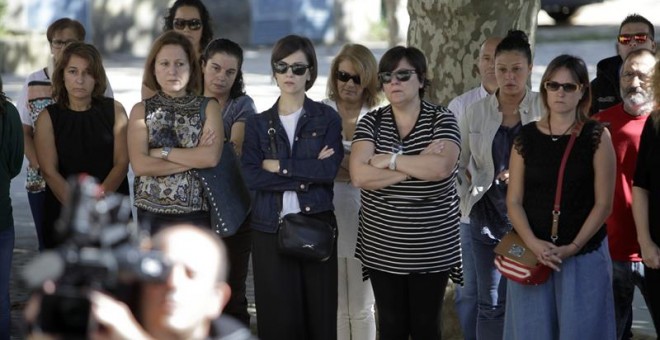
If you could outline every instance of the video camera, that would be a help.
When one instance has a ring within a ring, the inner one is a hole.
[[[61,242],[58,248],[43,253],[28,264],[22,274],[24,280],[30,289],[41,289],[45,283],[54,283],[54,291],[43,294],[36,324],[44,333],[61,335],[65,339],[85,339],[88,335],[91,304],[87,296],[91,289],[101,290],[123,300],[122,292],[135,283],[148,282],[164,282],[169,274],[170,267],[159,251],[140,249],[141,234],[135,224],[129,224],[131,214],[130,199],[118,194],[113,194],[103,197],[103,192],[94,177],[86,175],[69,178],[70,190],[69,204],[63,207],[62,214],[55,227],[56,238]]]

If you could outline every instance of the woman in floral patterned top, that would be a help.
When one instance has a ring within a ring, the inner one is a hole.
[[[173,31],[168,31],[160,36],[154,43],[146,61],[143,82],[149,87],[157,90],[157,94],[135,105],[131,111],[128,131],[129,153],[131,165],[136,176],[134,184],[135,196],[135,205],[138,209],[138,220],[141,224],[148,223],[152,233],[166,225],[180,221],[211,228],[209,210],[203,196],[202,185],[190,169],[213,167],[218,163],[221,154],[223,130],[221,117],[217,113],[220,109],[217,101],[201,96],[201,70],[192,45],[186,37]],[[205,118],[201,114],[203,109]]]

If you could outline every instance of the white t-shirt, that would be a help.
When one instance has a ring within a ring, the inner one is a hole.
[[[285,130],[291,147],[292,149],[295,138],[295,133],[296,127],[302,112],[302,106],[300,109],[286,116],[280,115],[279,116],[281,123]],[[281,216],[291,213],[297,213],[301,211],[300,206],[297,195],[295,191],[284,191],[282,199],[282,207]]]

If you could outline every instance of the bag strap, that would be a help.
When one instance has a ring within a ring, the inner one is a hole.
[[[280,119],[277,117],[277,113],[274,111],[270,112],[269,119],[269,126],[267,131],[270,141],[270,145],[271,155],[272,159],[277,159],[277,151],[276,134],[277,132],[275,126],[275,119]],[[278,215],[278,219],[281,224],[281,213],[283,208],[282,206],[283,194],[281,193],[278,195],[276,195],[276,200]]]
[[[555,243],[558,238],[558,227],[559,217],[561,213],[560,210],[561,197],[563,185],[564,173],[568,157],[574,145],[576,139],[582,127],[583,123],[579,121],[573,129],[568,143],[565,149],[561,162],[558,173],[556,190],[554,204],[552,212],[553,218],[552,222],[551,237],[552,242]]]

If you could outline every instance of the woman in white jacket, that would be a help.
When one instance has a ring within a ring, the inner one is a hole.
[[[468,107],[464,115],[460,116],[461,150],[458,180],[462,214],[471,218],[470,232],[473,244],[472,252],[462,256],[472,256],[477,275],[477,339],[502,339],[505,304],[506,280],[502,277],[493,264],[494,256],[493,250],[504,234],[511,230],[511,224],[508,219],[505,202],[508,179],[508,164],[513,140],[523,125],[539,119],[541,115],[540,99],[537,93],[529,91],[526,86],[532,67],[531,49],[525,33],[521,31],[510,31],[497,47],[495,54],[495,66],[498,89],[494,95],[485,98]]]

